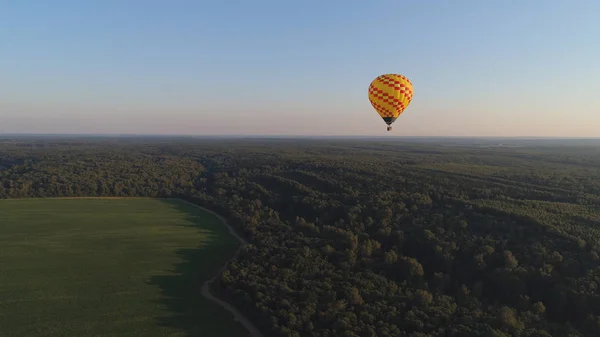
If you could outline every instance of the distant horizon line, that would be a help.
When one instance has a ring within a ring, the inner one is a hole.
[[[451,135],[427,136],[413,136],[391,135],[315,135],[299,134],[295,135],[273,134],[175,134],[113,133],[38,133],[0,132],[0,136],[29,136],[54,137],[58,136],[65,137],[155,137],[162,137],[166,138],[171,137],[198,138],[401,138],[424,139],[441,138],[464,139],[561,139],[566,140],[570,139],[585,140],[600,140],[600,136],[595,137],[557,136],[455,136]]]

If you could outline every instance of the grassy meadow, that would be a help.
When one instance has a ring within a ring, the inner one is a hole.
[[[237,244],[217,218],[202,210],[175,200],[162,200],[138,198],[118,199],[44,199],[0,200],[0,336],[20,337],[55,336],[143,336],[147,337],[158,336],[246,336],[244,329],[228,312],[201,297],[200,290],[203,281],[209,278],[234,254]]]

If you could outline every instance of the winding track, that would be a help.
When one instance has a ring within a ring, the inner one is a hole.
[[[228,303],[214,296],[210,291],[210,285],[217,277],[226,266],[226,264],[219,269],[216,274],[202,285],[201,292],[202,296],[226,309],[233,314],[235,320],[241,323],[249,332],[250,336],[257,337],[264,337],[264,335],[255,327],[253,323],[234,307]],[[176,199],[181,202],[194,207],[198,208],[215,216],[226,225],[230,234],[243,245],[247,243],[247,241],[237,234],[235,231],[224,218],[212,211],[200,206],[181,199]],[[241,247],[239,247],[232,259],[235,259],[239,254]]]

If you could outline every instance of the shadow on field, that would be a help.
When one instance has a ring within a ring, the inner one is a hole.
[[[248,336],[237,333],[244,330],[227,311],[201,296],[201,287],[204,282],[212,277],[227,260],[233,256],[237,247],[235,240],[229,236],[226,229],[217,218],[198,209],[175,200],[160,200],[188,216],[188,221],[196,225],[185,225],[185,227],[197,228],[206,241],[195,249],[180,249],[175,251],[182,262],[174,265],[170,275],[155,275],[147,283],[160,287],[163,297],[158,303],[170,312],[170,316],[157,318],[158,324],[178,331],[182,336],[195,337]]]

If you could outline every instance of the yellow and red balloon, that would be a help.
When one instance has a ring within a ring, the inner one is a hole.
[[[368,92],[368,96],[371,104],[388,126],[387,130],[391,131],[391,125],[404,111],[411,102],[413,94],[413,86],[409,79],[402,75],[398,74],[384,74],[375,78],[370,84]]]

